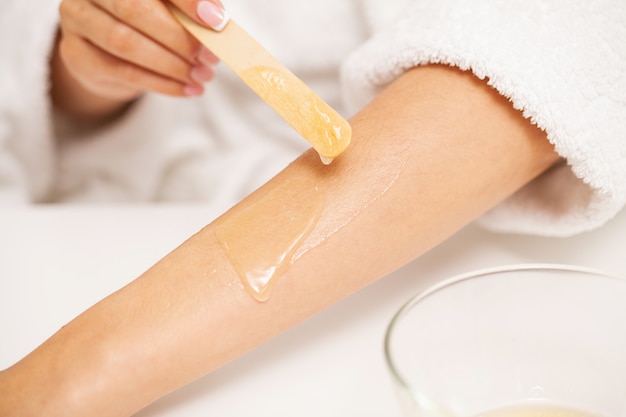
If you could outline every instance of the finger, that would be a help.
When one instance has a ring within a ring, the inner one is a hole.
[[[171,0],[172,3],[190,17],[202,25],[207,26],[217,31],[223,30],[227,24],[230,18],[226,10],[220,0]]]
[[[187,83],[192,82],[192,67],[189,63],[129,26],[122,23],[104,11],[96,7],[82,9],[79,21],[75,19],[68,19],[63,29],[84,38],[102,50],[107,52],[122,60],[150,70],[168,78],[172,78]]]
[[[194,63],[202,45],[179,24],[162,1],[156,0],[94,0],[94,3],[122,22],[133,28],[189,62]]]
[[[218,63],[220,60],[215,54],[205,47],[202,47],[202,49],[198,55],[198,61],[208,67],[212,66]]]
[[[66,62],[72,62],[67,67],[74,78],[90,91],[104,97],[123,99],[132,98],[142,91],[151,91],[172,96],[195,96],[203,93],[203,87],[195,83],[186,83],[159,75],[146,69],[118,58],[100,49],[84,39],[77,36],[63,36],[60,46],[60,56]]]

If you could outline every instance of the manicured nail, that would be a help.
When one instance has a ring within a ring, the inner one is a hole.
[[[202,86],[192,85],[186,85],[183,90],[183,93],[187,96],[191,96],[189,97],[195,96],[199,96],[203,94],[204,90]]]
[[[219,58],[208,49],[204,47],[203,46],[197,55],[197,60],[201,63],[207,66],[215,65],[219,62]]]
[[[199,65],[193,67],[190,73],[190,76],[192,80],[199,84],[202,84],[211,80],[214,74],[211,68],[204,65]]]
[[[229,20],[229,17],[227,13],[224,9],[209,1],[203,0],[197,4],[196,12],[201,21],[202,21],[216,31],[220,31],[224,29]]]

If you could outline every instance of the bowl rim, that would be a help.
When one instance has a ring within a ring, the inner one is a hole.
[[[616,275],[606,271],[596,268],[574,265],[551,263],[520,263],[483,268],[468,272],[454,275],[428,287],[409,298],[395,313],[387,325],[385,332],[383,343],[383,347],[386,366],[394,379],[398,383],[406,390],[411,390],[410,386],[401,375],[393,361],[390,349],[390,343],[392,335],[396,325],[402,317],[406,314],[417,304],[421,301],[446,288],[467,280],[496,274],[504,272],[518,272],[529,271],[536,272],[540,271],[559,272],[570,272],[595,275],[600,277],[619,280],[626,284],[626,277]]]

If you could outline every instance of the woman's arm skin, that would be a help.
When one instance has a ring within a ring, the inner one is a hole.
[[[440,65],[410,69],[352,119],[353,145],[330,166],[323,166],[315,153],[309,150],[281,173],[225,215],[197,233],[129,285],[94,306],[67,325],[27,357],[2,374],[0,386],[0,416],[128,416],[163,395],[215,369],[346,296],[380,278],[427,251],[550,167],[558,158],[542,132],[511,107],[510,103],[473,75]],[[256,215],[255,231],[276,229],[272,215],[260,208],[269,195],[288,209],[309,197],[321,200],[323,211],[312,231],[298,249],[295,260],[278,279],[269,300],[261,304],[243,290],[233,266],[214,231],[243,209]]]

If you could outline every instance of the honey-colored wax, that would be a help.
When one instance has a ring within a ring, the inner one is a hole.
[[[323,163],[329,164],[347,148],[350,142],[352,134],[350,124],[332,108],[312,91],[299,79],[291,73],[270,66],[255,66],[240,72],[241,79],[248,85],[295,129],[302,137],[308,141],[319,154]]]
[[[320,98],[303,82],[267,51],[231,18],[223,30],[218,32],[200,25],[176,7],[170,4],[169,8],[177,19],[190,33],[215,54],[299,133],[307,140],[320,155],[322,162],[328,164],[348,147],[351,137],[351,126],[337,112]]]
[[[293,255],[316,225],[324,206],[324,196],[312,181],[296,177],[278,186],[262,197],[251,201],[246,201],[225,214],[216,222],[215,231],[216,236],[226,253],[246,291],[257,300],[263,302],[268,300],[277,279],[286,271],[293,261]]]
[[[560,404],[546,402],[542,402],[532,403],[532,402],[517,404],[494,409],[488,410],[477,415],[476,417],[601,417],[598,415],[585,410],[581,410]]]

